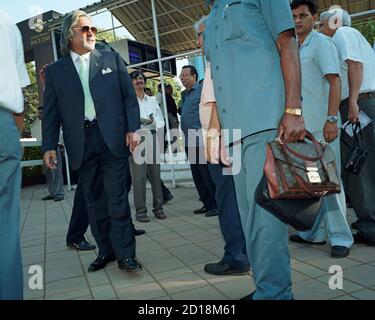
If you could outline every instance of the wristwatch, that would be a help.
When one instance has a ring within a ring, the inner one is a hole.
[[[334,115],[328,115],[326,121],[330,123],[337,123],[338,121],[338,117]]]
[[[288,114],[299,116],[303,115],[302,114],[302,109],[300,108],[286,108],[284,112]]]

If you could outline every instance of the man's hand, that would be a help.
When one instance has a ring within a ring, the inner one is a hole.
[[[14,113],[13,116],[18,129],[20,131],[21,135],[24,129],[24,115],[25,117],[24,111],[23,113],[17,114]]]
[[[137,147],[141,140],[141,138],[138,134],[133,132],[130,132],[126,134],[126,145],[129,146],[130,152],[133,153],[136,147]]]
[[[338,135],[338,130],[337,123],[332,123],[327,121],[324,126],[323,130],[323,134],[324,140],[328,143],[330,143],[336,139]]]
[[[212,164],[217,164],[221,163],[223,165],[227,167],[231,167],[232,163],[230,159],[224,144],[224,139],[220,132],[216,135],[211,133],[211,135],[208,134],[206,138],[205,149],[205,156],[207,161]],[[210,130],[214,130],[216,129],[212,129]]]
[[[348,120],[353,123],[356,123],[358,120],[359,111],[359,107],[357,103],[357,101],[349,101],[348,106]]]
[[[207,134],[205,146],[205,153],[206,159],[209,163],[214,164],[218,164],[220,159],[220,136],[218,132],[217,135],[211,135]]]
[[[47,168],[52,169],[56,169],[57,167],[57,158],[56,151],[52,150],[51,150],[44,153],[43,158],[45,164]]]
[[[291,142],[295,142],[299,140],[303,140],[305,138],[305,134],[306,132],[304,120],[302,116],[298,116],[285,113],[283,116],[279,125],[278,132],[278,138],[280,138],[283,142],[287,143]]]

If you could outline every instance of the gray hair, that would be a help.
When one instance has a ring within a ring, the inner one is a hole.
[[[80,17],[86,17],[92,20],[92,18],[85,12],[80,10],[76,10],[68,14],[65,18],[63,22],[62,29],[62,33],[60,43],[60,49],[63,56],[65,56],[69,55],[70,51],[70,41],[73,39],[74,35],[73,29],[74,27],[77,23]]]
[[[194,24],[194,28],[197,34],[199,32],[199,28],[201,25],[205,26],[206,24],[206,22],[207,16],[203,16]]]
[[[351,18],[348,12],[345,10],[341,8],[332,8],[328,10],[321,13],[320,18],[321,21],[328,20],[333,19],[331,18],[337,19],[337,24],[332,21],[332,25],[334,25],[336,29],[343,26],[351,27]]]

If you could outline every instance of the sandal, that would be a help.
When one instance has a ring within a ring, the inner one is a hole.
[[[166,215],[162,212],[156,212],[158,213],[154,213],[154,214],[156,218],[161,220],[166,219]]]
[[[140,222],[145,223],[150,222],[150,221],[149,217],[145,214],[137,216],[136,215],[136,220]]]

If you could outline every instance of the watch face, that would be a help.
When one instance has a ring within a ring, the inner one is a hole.
[[[335,123],[338,121],[338,117],[336,116],[328,116],[327,119],[328,122]]]

